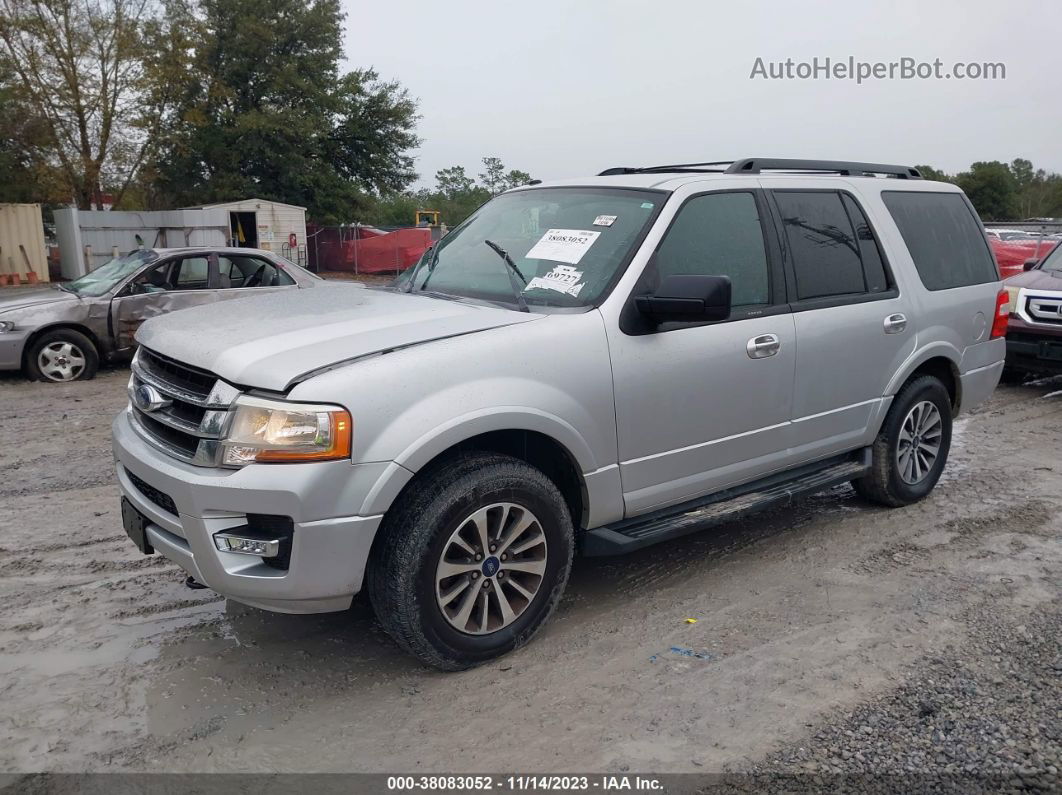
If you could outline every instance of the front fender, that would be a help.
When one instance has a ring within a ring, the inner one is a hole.
[[[598,466],[590,446],[572,425],[559,417],[533,407],[521,406],[500,406],[480,409],[456,417],[436,427],[410,445],[397,456],[396,463],[414,472],[420,469],[436,456],[459,443],[476,436],[493,431],[520,430],[537,432],[552,438],[567,450],[583,473],[595,470]]]

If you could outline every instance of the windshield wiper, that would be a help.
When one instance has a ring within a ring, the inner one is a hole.
[[[425,250],[425,255],[430,255],[428,272],[424,283],[420,289],[423,290],[434,269],[435,264],[437,260],[438,246],[438,241]],[[412,292],[416,276],[424,263],[424,255],[415,267],[412,273],[404,291],[408,293]]]
[[[78,292],[61,283],[55,284],[55,288],[61,291],[70,293],[75,295],[79,295]]]
[[[488,239],[483,242],[502,258],[507,268],[507,272],[514,295],[516,298],[520,311],[529,312],[529,308],[523,296],[523,292],[516,280],[517,275],[526,288],[527,280],[507,252],[496,243]]]

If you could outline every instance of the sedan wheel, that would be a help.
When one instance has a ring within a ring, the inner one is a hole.
[[[85,353],[74,343],[67,341],[57,341],[44,346],[38,354],[37,363],[38,368],[42,375],[49,380],[59,382],[76,380],[83,372],[87,363]]]

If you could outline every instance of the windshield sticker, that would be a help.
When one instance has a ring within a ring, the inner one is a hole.
[[[526,253],[525,258],[530,259],[542,259],[563,262],[574,265],[579,263],[582,258],[601,233],[592,231],[565,229],[548,229],[541,239]]]
[[[602,226],[609,227],[617,220],[618,216],[612,215],[598,215],[592,224],[595,226]]]
[[[583,273],[569,265],[559,265],[543,276],[533,278],[524,290],[539,289],[544,289],[556,291],[577,297],[585,285],[581,281]]]
[[[654,205],[650,202],[645,202],[641,204],[641,208],[644,209],[652,209]]]

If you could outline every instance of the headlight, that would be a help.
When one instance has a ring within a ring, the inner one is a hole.
[[[13,331],[15,327],[15,323],[11,321],[0,321],[0,333],[7,333]]]
[[[351,456],[352,421],[350,415],[345,409],[335,406],[292,403],[245,396],[237,399],[235,411],[228,434],[223,442],[222,465],[239,467],[256,462],[291,462],[333,460],[347,458]]]
[[[1012,314],[1016,312],[1018,307],[1018,301],[1021,288],[1012,286],[1005,286],[1006,292],[1007,290],[1009,300],[1008,307],[1008,313]]]

